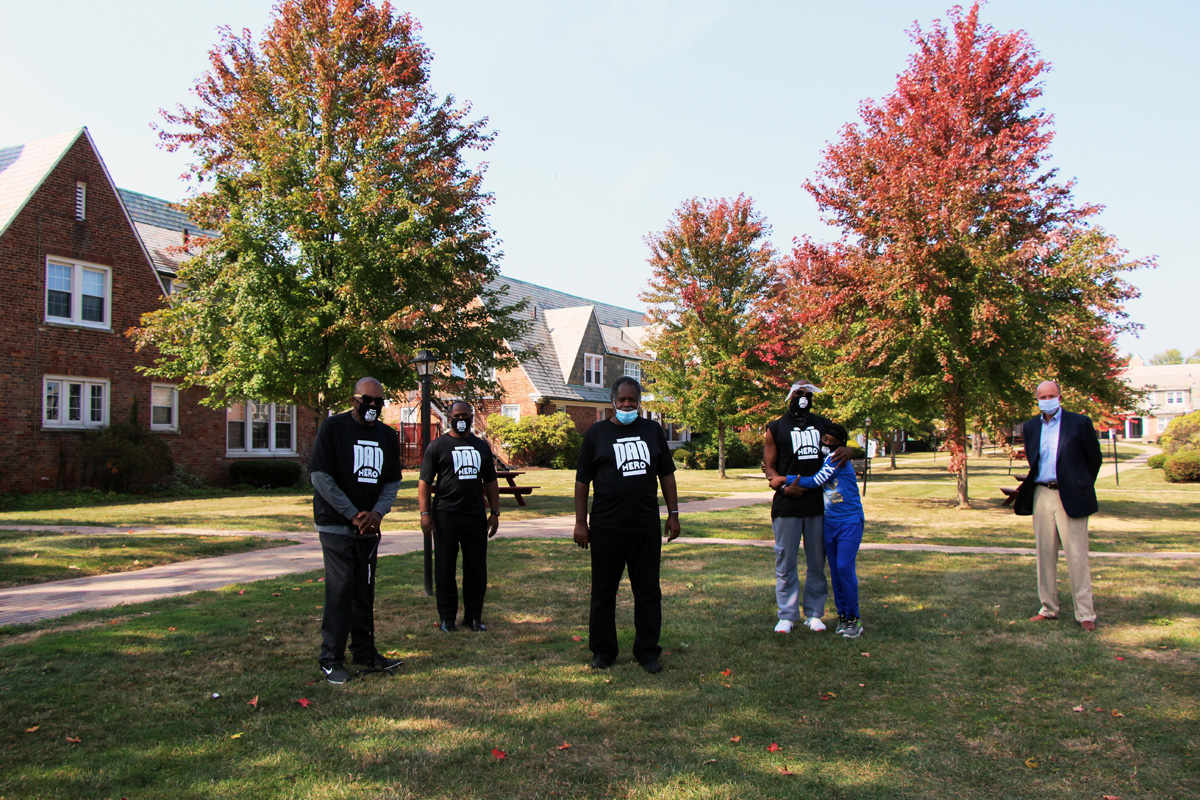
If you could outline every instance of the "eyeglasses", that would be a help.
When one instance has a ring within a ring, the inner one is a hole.
[[[378,397],[366,394],[356,394],[352,397],[367,405],[384,405],[385,398],[381,396]]]

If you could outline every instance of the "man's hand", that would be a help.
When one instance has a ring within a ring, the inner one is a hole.
[[[801,486],[796,482],[794,482],[785,488],[783,493],[785,497],[797,498],[801,497],[807,490]]]
[[[850,460],[852,452],[850,448],[844,445],[834,450],[831,456],[836,466],[840,467]],[[830,438],[837,439],[836,435]]]
[[[681,532],[681,527],[679,519],[679,515],[677,513],[668,515],[665,526],[667,533],[667,542],[671,542],[680,536]]]
[[[587,524],[576,522],[574,529],[573,538],[575,543],[583,549],[588,549],[589,545],[589,530]]]
[[[431,513],[423,513],[420,517],[420,523],[421,529],[424,535],[431,535],[434,531],[434,527],[433,518]]]
[[[491,539],[497,534],[499,522],[499,514],[493,513],[489,515],[488,526],[488,538]]]
[[[777,490],[785,486],[786,480],[786,476],[777,476],[769,479],[769,485],[772,490]]]
[[[375,535],[380,533],[380,526],[383,516],[373,511],[361,511],[350,521],[357,530],[360,535]]]

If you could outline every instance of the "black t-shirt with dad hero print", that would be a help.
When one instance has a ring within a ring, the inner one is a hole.
[[[437,511],[477,514],[485,514],[484,484],[497,479],[493,454],[488,443],[473,434],[463,438],[456,438],[447,433],[434,440],[426,450],[419,477],[436,488],[432,506]]]
[[[624,530],[660,530],[658,498],[658,478],[673,473],[676,469],[661,425],[640,416],[628,425],[622,426],[609,419],[593,424],[585,434],[579,456],[576,481],[593,484],[593,497],[589,526],[596,528]]]
[[[767,425],[776,445],[777,457],[776,470],[781,475],[797,475],[809,477],[817,473],[825,461],[820,451],[820,437],[832,423],[824,417],[810,413],[803,425],[797,423],[789,413]],[[787,497],[781,489],[776,491],[772,505],[772,518],[817,516],[823,514],[823,499],[821,491],[807,491],[799,498]]]
[[[367,425],[356,421],[349,411],[327,418],[321,425],[314,444],[309,465],[310,472],[328,473],[358,511],[368,511],[373,509],[384,485],[401,479],[399,441],[397,432],[382,422]],[[349,524],[348,520],[330,506],[317,491],[313,501],[316,526],[343,526]]]

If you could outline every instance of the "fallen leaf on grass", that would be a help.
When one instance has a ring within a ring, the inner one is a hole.
[[[314,702],[306,698],[301,698],[296,701],[300,706],[307,708]]]
[[[871,653],[869,652],[862,652],[861,655],[863,657],[871,657]]]
[[[720,674],[725,677],[729,677],[732,673],[730,669],[724,669],[726,670],[722,670]]]
[[[561,745],[559,745],[557,749],[562,750],[567,750],[571,748],[570,744],[564,741]]]
[[[722,683],[721,685],[726,688],[733,688],[731,684],[726,683]]]
[[[823,701],[834,699],[836,699],[838,695],[832,692],[827,692],[820,695],[819,699]]]
[[[497,748],[493,748],[491,753],[495,759],[500,760],[506,760],[508,757],[506,752]]]
[[[704,765],[714,764],[718,760],[714,759],[708,759],[703,762]]]
[[[40,726],[36,725],[33,726],[25,729],[25,733],[30,733],[34,732],[38,730]]]
[[[272,596],[281,596],[281,592],[274,592],[273,591]]]
[[[1117,661],[1121,661],[1125,660],[1124,657],[1118,656],[1116,658]]]
[[[1111,715],[1114,717],[1124,717],[1126,716],[1122,713],[1121,713],[1115,709],[1111,710]]]
[[[238,591],[239,596],[240,595],[244,595],[245,591],[245,589],[242,589]]]
[[[742,738],[739,734],[730,738],[730,742],[735,744],[740,742]]]
[[[1072,711],[1077,713],[1081,713],[1085,711],[1085,709],[1082,705],[1078,705],[1074,707],[1073,706]]]
[[[1103,795],[1101,800],[1119,800],[1121,799],[1117,796],[1111,795]]]
[[[860,687],[858,688],[865,688],[865,684],[861,683],[857,685]]]
[[[784,766],[779,768],[779,773],[783,775],[791,776],[797,774],[788,768],[789,767]]]
[[[69,735],[65,737],[67,742],[72,743],[81,743],[81,738],[73,737]]]
[[[216,692],[214,692],[210,695],[211,699],[219,699],[221,695]]]
[[[168,627],[168,631],[170,632],[174,632],[177,631],[177,627]]]
[[[1030,769],[1034,769],[1039,766],[1039,762],[1035,759],[1031,757],[1025,760],[1025,765]]]
[[[258,694],[251,699],[246,703],[249,705],[256,708],[258,707],[259,698]]]
[[[231,735],[230,739],[238,739],[242,737],[243,733],[240,732],[235,734]]]
[[[582,641],[583,636],[576,635],[571,636],[572,640],[577,642]]]
[[[772,742],[767,749],[770,752],[776,752],[780,750],[780,746],[776,742]]]

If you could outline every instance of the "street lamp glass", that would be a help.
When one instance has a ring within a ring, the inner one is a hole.
[[[431,351],[423,349],[418,350],[413,360],[418,376],[425,377],[432,374],[436,371],[437,363],[437,356]]]

